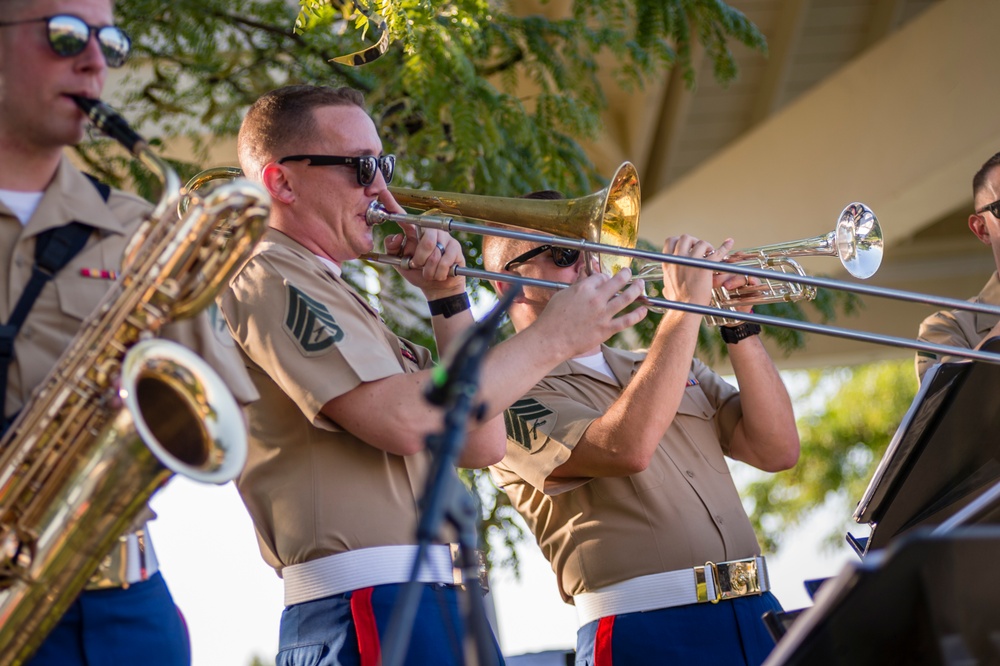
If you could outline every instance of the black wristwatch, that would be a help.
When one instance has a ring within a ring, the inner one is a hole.
[[[720,326],[720,333],[723,340],[728,344],[736,344],[743,339],[760,334],[762,327],[758,324],[750,322],[744,322],[735,326]]]
[[[442,315],[447,318],[464,311],[470,309],[471,305],[468,293],[463,293],[434,300],[428,301],[428,305],[431,315]]]

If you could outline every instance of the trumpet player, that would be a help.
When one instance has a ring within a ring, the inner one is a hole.
[[[111,0],[0,0],[0,248],[4,270],[0,279],[0,348],[5,427],[31,396],[33,389],[42,383],[85,320],[114,282],[126,244],[152,206],[135,196],[90,182],[62,153],[83,138],[86,119],[70,96],[100,97],[109,67],[120,67],[129,55],[130,39],[114,22]],[[121,542],[41,646],[30,663],[34,666],[121,666],[125,664],[184,666],[190,663],[190,650],[183,622],[160,572],[145,524],[140,520]],[[257,396],[231,344],[223,345],[205,316],[194,322],[176,325],[167,335],[195,349],[221,373],[239,400],[248,401]],[[76,252],[58,253],[62,244],[71,245]]]
[[[265,94],[247,111],[238,137],[239,162],[245,176],[264,185],[273,200],[268,232],[220,298],[222,312],[262,397],[250,407],[250,455],[237,485],[254,523],[262,556],[285,581],[285,607],[280,624],[278,664],[376,664],[380,655],[391,610],[409,574],[417,541],[418,503],[431,463],[425,437],[444,428],[443,414],[423,397],[431,379],[431,352],[396,335],[383,323],[378,311],[342,277],[345,264],[373,250],[373,229],[365,214],[375,200],[391,211],[402,212],[387,189],[394,176],[395,157],[385,154],[379,134],[358,90],[292,85]],[[641,292],[623,277],[593,276],[552,300],[551,310],[532,329],[497,346],[485,356],[477,401],[486,407],[482,420],[472,425],[458,464],[478,468],[500,460],[506,444],[501,412],[559,362],[581,353],[609,335],[637,323],[644,310],[620,314]],[[426,296],[438,349],[444,349],[474,323],[463,278],[450,276],[452,265],[465,263],[458,242],[442,231],[429,230],[419,237],[412,226],[404,224],[404,233],[387,238],[385,251],[410,258],[402,276]],[[406,664],[462,664],[462,625],[448,544],[434,544],[406,657]]]
[[[780,606],[768,589],[766,564],[727,467],[727,456],[771,473],[794,466],[800,449],[789,396],[753,325],[722,329],[740,390],[733,388],[694,357],[701,316],[670,310],[664,314],[648,351],[640,354],[597,344],[552,370],[509,410],[507,455],[491,471],[529,526],[555,573],[563,600],[576,605],[579,621],[576,663],[596,666],[654,664],[760,664],[773,646],[760,615]],[[483,240],[486,270],[564,283],[586,279],[584,260],[579,251],[489,236]],[[743,287],[747,278],[664,263],[664,298],[708,305],[713,286]],[[553,306],[553,291],[526,286],[508,310],[516,331],[529,330]],[[685,234],[665,240],[664,253],[723,261],[733,242],[717,246]],[[512,287],[505,282],[494,282],[499,293]]]
[[[984,313],[977,313],[964,310],[938,311],[925,319],[919,329],[918,340],[977,350],[987,340],[1000,335],[1000,317]],[[974,211],[968,218],[968,225],[973,234],[983,243],[991,247],[996,268],[1000,269],[1000,152],[985,162],[972,179]],[[996,270],[973,302],[1000,305],[1000,281]],[[940,356],[922,351],[917,353],[915,360],[918,379],[922,379],[927,370],[934,364],[956,359],[946,356]]]

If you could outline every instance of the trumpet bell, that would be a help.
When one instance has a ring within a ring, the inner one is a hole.
[[[839,219],[835,232],[836,241],[834,245],[841,262],[847,271],[853,276],[860,279],[866,279],[875,274],[880,266],[883,255],[883,237],[879,222],[870,208],[858,202],[854,202],[845,207]]]

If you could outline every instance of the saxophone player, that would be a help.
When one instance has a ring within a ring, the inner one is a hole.
[[[100,97],[109,67],[122,66],[131,48],[128,36],[114,24],[112,0],[0,0],[0,250],[5,269],[0,280],[0,373],[3,377],[5,428],[48,374],[85,320],[112,285],[120,268],[123,250],[151,206],[139,198],[93,182],[68,161],[63,150],[82,140],[86,119],[70,96]],[[190,648],[183,620],[159,571],[143,520],[153,516],[147,511],[108,559],[113,566],[96,574],[91,586],[82,592],[30,661],[33,666],[152,664],[174,666],[190,664]],[[227,336],[218,335],[205,314],[194,319],[164,328],[165,335],[195,350],[221,374],[239,402],[247,403],[257,396]]]

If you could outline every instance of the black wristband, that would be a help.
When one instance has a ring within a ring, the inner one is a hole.
[[[761,325],[750,322],[745,322],[736,326],[721,326],[720,329],[721,338],[728,344],[735,344],[744,339],[761,333]]]
[[[438,315],[442,315],[447,318],[471,308],[471,304],[468,294],[464,293],[429,301],[428,306],[432,316]]]

